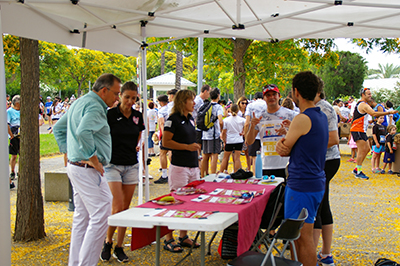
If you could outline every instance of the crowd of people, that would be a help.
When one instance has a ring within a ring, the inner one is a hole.
[[[357,152],[357,165],[353,172],[357,178],[367,179],[361,168],[362,163],[369,150],[367,133],[368,115],[376,117],[376,123],[372,129],[373,171],[383,173],[387,164],[394,162],[394,135],[397,129],[393,124],[395,111],[374,103],[369,89],[363,89],[360,94],[361,99],[357,102],[351,97],[349,102],[335,101],[332,105],[325,100],[322,80],[310,71],[298,73],[293,79],[292,89],[286,98],[282,98],[279,88],[273,84],[268,84],[255,94],[252,102],[242,95],[236,103],[221,101],[219,89],[204,85],[199,95],[190,90],[171,90],[165,95],[158,96],[156,101],[140,106],[137,86],[132,82],[122,83],[119,78],[111,74],[103,74],[95,82],[91,91],[71,104],[72,100],[56,98],[53,102],[48,97],[46,103],[41,105],[42,117],[47,115],[60,150],[66,154],[68,176],[73,187],[75,208],[71,237],[69,265],[97,265],[99,255],[102,261],[109,261],[113,255],[121,263],[129,260],[122,247],[126,228],[118,228],[115,246],[113,238],[116,228],[107,226],[107,216],[128,209],[136,186],[140,182],[139,163],[144,159],[137,157],[144,141],[148,141],[149,157],[156,156],[153,140],[159,138],[160,150],[159,157],[161,176],[154,184],[168,184],[171,192],[209,174],[227,171],[229,161],[232,156],[234,172],[242,168],[255,172],[256,153],[261,151],[263,174],[284,177],[287,183],[284,204],[285,218],[297,218],[303,208],[308,209],[308,216],[296,244],[298,259],[305,265],[334,265],[331,249],[333,230],[333,219],[329,203],[329,184],[340,167],[339,130],[341,122],[352,122],[349,140],[354,142]],[[10,154],[16,155],[15,130],[19,128],[19,96],[13,96],[11,107],[7,110],[10,140]],[[164,249],[171,252],[182,252],[184,247],[200,247],[189,238],[186,231],[181,230],[177,242],[171,233],[167,234],[164,241]],[[206,130],[200,130],[196,125],[203,106],[211,105],[212,126]],[[380,153],[386,150],[383,169],[379,169]],[[147,139],[142,139],[142,132],[147,126],[149,134]],[[316,251],[321,233],[323,242],[321,251]],[[223,151],[220,168],[217,169],[218,155]],[[246,156],[246,167],[242,167],[240,155]],[[11,176],[14,172],[15,163],[11,157]],[[140,109],[147,112],[147,122],[143,118]]]

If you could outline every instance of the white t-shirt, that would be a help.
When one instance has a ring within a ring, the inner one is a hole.
[[[207,131],[203,131],[202,141],[203,140],[208,140],[219,139],[220,137],[220,132],[221,134],[219,121],[218,119],[214,122],[214,126],[212,127]],[[217,103],[212,103],[212,114],[215,116],[223,115],[223,110],[222,106]],[[214,129],[215,127],[215,131],[214,133]]]
[[[320,100],[315,106],[320,107],[321,111],[327,116],[328,122],[328,128],[329,132],[338,130],[337,115],[333,107],[325,100]],[[335,145],[327,149],[326,158],[326,160],[339,159],[340,159],[340,153],[338,145]]]
[[[193,116],[194,121],[196,121],[198,111],[203,104],[204,102],[202,98],[198,95],[197,95],[194,100],[195,104],[194,109],[192,113],[192,118]]]
[[[262,113],[262,117],[260,123],[255,126],[255,129],[259,131],[262,150],[263,169],[284,169],[289,161],[289,157],[282,157],[277,153],[275,148],[278,141],[285,136],[281,135],[277,135],[275,130],[280,128],[283,120],[287,119],[292,121],[297,114],[297,112],[284,107],[280,107],[276,113],[270,113],[266,110]]]
[[[164,123],[167,120],[169,116],[168,111],[168,106],[166,105],[162,107],[161,107],[158,113],[158,118],[164,118]]]
[[[354,113],[355,105],[356,107],[357,103],[358,102],[354,101],[349,105],[351,106],[350,110],[350,114],[353,118]]]
[[[344,106],[340,108],[341,115],[346,118],[349,119],[349,117],[351,110],[347,107]]]
[[[267,106],[266,102],[262,99],[257,99],[257,100],[250,103],[247,107],[245,113],[245,117],[250,116],[250,119],[254,118],[253,117],[253,111],[256,117],[260,117],[263,112],[266,112],[267,108]],[[260,139],[260,135],[259,133],[256,137],[256,139]]]
[[[167,106],[167,112],[168,114],[167,119],[171,114],[171,112],[174,105],[174,102],[172,101],[168,103]]]
[[[53,111],[52,115],[52,119],[57,119],[61,118],[62,114],[63,113],[59,111],[62,111],[63,105],[63,104],[59,102],[53,109],[52,111]],[[58,112],[60,113],[57,113]]]
[[[224,131],[226,128],[227,132],[226,144],[244,143],[243,137],[240,133],[244,132],[243,131],[244,126],[245,122],[245,119],[236,115],[237,116],[230,116],[225,119],[224,118],[224,123],[223,127]]]
[[[157,111],[154,109],[150,109],[147,111],[147,115],[149,127],[149,131],[155,131],[156,129],[157,115]]]

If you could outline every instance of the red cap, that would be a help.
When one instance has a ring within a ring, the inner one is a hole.
[[[263,89],[263,96],[269,91],[273,91],[278,93],[279,95],[280,93],[280,92],[278,88],[275,84],[270,84],[266,85]]]

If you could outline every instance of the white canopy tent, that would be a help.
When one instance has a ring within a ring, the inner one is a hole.
[[[147,45],[146,37],[171,37],[178,39],[189,37],[213,37],[254,39],[273,42],[295,38],[335,38],[339,37],[356,38],[399,37],[400,5],[396,0],[290,0],[150,0],[122,0],[116,1],[98,0],[0,0],[1,31],[7,33],[28,38],[135,56],[141,51],[145,56]],[[9,228],[10,219],[8,180],[3,173],[0,203],[0,225],[4,228]],[[10,231],[1,229],[0,255],[3,259],[3,265],[10,265]],[[7,133],[4,129],[0,134],[1,156],[1,169],[7,169]],[[5,102],[5,86],[4,61],[0,60],[0,101]],[[142,55],[142,82],[141,87],[146,89],[146,59]],[[0,108],[0,123],[6,124],[5,108]]]
[[[169,72],[164,74],[150,79],[146,81],[147,86],[152,86],[153,94],[153,101],[156,101],[157,97],[161,92],[165,92],[165,95],[168,90],[175,88],[175,81],[176,77],[175,73],[171,72]],[[197,85],[196,84],[182,77],[181,78],[181,89],[186,89],[189,87],[194,87]]]

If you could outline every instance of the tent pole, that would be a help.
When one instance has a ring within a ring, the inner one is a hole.
[[[139,166],[139,175],[138,194],[138,205],[144,204],[143,203],[143,180],[142,175],[144,167],[143,160],[143,145],[140,144],[140,148],[138,156]],[[141,82],[142,78],[141,75],[141,64],[138,63],[142,60],[139,60],[139,57],[141,57],[141,53],[140,53],[137,59],[137,81],[139,89],[138,93],[140,93],[142,91]]]
[[[203,78],[203,57],[204,43],[204,39],[203,37],[199,37],[198,40],[198,66],[197,85],[197,94],[200,94],[202,86]]]
[[[142,70],[141,68],[142,76],[142,82],[143,104],[143,110],[142,108],[144,122],[146,128],[142,135],[142,136],[144,143],[144,148],[143,153],[144,151],[145,183],[145,201],[147,202],[149,199],[149,183],[148,168],[147,164],[148,154],[148,134],[147,111],[147,86],[146,82],[147,78],[147,72],[146,57],[147,51],[146,46],[148,46],[144,44],[143,46],[142,44]],[[142,172],[138,174],[142,175]]]
[[[9,183],[8,148],[7,142],[8,136],[7,129],[6,108],[3,106],[0,110],[0,123],[3,129],[0,133],[0,153],[1,151],[0,168],[4,170],[1,179],[3,183],[0,187],[0,217],[0,225],[2,229],[0,232],[0,256],[2,259],[2,265],[8,266],[11,265],[11,248],[10,203],[10,190]],[[5,57],[1,56],[0,63],[0,101],[6,104],[6,90],[4,58]],[[2,56],[4,54],[3,43],[3,37],[0,48],[1,54]],[[0,31],[2,34],[1,13],[1,9],[0,12]],[[4,175],[8,175],[5,178]]]

